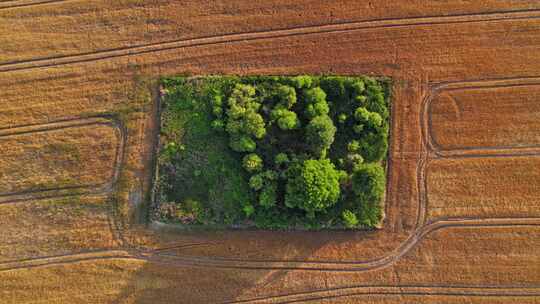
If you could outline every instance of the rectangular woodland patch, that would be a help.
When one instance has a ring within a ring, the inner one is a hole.
[[[381,226],[384,215],[384,196],[386,188],[386,162],[388,143],[390,112],[388,98],[388,80],[368,77],[320,76],[251,76],[247,77],[227,76],[210,76],[206,77],[171,77],[162,81],[162,109],[157,184],[156,219],[191,226],[222,227],[255,227],[267,229],[372,228]]]

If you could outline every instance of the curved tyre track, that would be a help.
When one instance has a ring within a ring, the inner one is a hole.
[[[46,199],[91,194],[102,194],[111,192],[116,184],[118,180],[121,168],[123,162],[125,146],[127,137],[127,131],[121,121],[111,116],[98,116],[96,117],[64,120],[43,124],[24,125],[18,127],[0,128],[0,137],[5,137],[64,129],[75,127],[98,125],[105,125],[113,127],[119,138],[115,153],[116,153],[111,180],[104,184],[95,184],[76,186],[70,186],[51,188],[36,190],[29,190],[6,193],[0,193],[0,205],[25,202],[30,200],[41,199]]]
[[[59,66],[68,64],[89,62],[119,57],[129,56],[181,48],[257,40],[325,33],[336,33],[366,29],[446,24],[501,21],[506,20],[535,19],[540,18],[540,9],[488,13],[466,14],[445,16],[417,17],[390,19],[318,25],[314,26],[303,26],[294,28],[240,33],[211,36],[192,39],[176,40],[129,47],[118,48],[86,53],[10,62],[0,64],[0,73],[39,68]]]
[[[540,226],[540,218],[501,218],[499,219],[459,219],[446,220],[442,219],[427,225],[418,230],[401,245],[397,250],[382,258],[369,261],[355,262],[327,261],[294,261],[250,260],[242,259],[198,257],[164,253],[158,249],[154,250],[131,250],[123,256],[134,259],[139,259],[172,266],[190,266],[235,269],[283,270],[325,271],[336,272],[354,272],[381,269],[391,265],[418,245],[421,240],[431,233],[444,228],[461,227],[505,227],[528,226]],[[68,254],[52,257],[36,258],[23,261],[16,261],[0,264],[0,271],[6,271],[12,269],[40,267],[60,263],[64,264],[77,262],[81,259],[87,260],[109,258],[97,255],[93,252],[88,253]],[[103,253],[117,252],[122,250],[110,250]],[[202,244],[188,244],[187,247]]]
[[[239,259],[231,258],[207,257],[183,256],[175,254],[159,253],[154,253],[150,254],[142,252],[142,255],[152,260],[159,260],[173,264],[208,267],[225,268],[252,269],[265,269],[274,270],[278,269],[293,270],[326,271],[363,271],[380,269],[391,265],[418,245],[421,240],[429,234],[436,231],[444,228],[461,227],[494,227],[517,226],[540,226],[540,218],[501,218],[495,219],[487,218],[485,219],[441,219],[436,222],[426,225],[416,231],[398,248],[391,253],[381,258],[367,261],[350,262],[334,261],[323,261],[289,260],[286,261],[274,260]]]
[[[271,297],[264,297],[239,301],[225,302],[227,304],[254,304],[279,303],[283,304],[290,303],[298,303],[310,301],[318,301],[350,296],[375,295],[386,296],[393,295],[404,296],[402,295],[417,296],[439,296],[494,297],[533,297],[540,296],[540,287],[513,287],[479,286],[470,287],[460,286],[426,286],[418,285],[392,286],[388,285],[372,286],[366,285],[364,286],[357,286],[305,292],[288,294]]]
[[[36,200],[51,199],[83,195],[96,195],[112,193],[117,185],[126,155],[127,129],[123,122],[113,115],[102,115],[93,117],[68,119],[42,124],[30,124],[13,127],[0,128],[0,137],[14,136],[22,134],[29,134],[69,128],[74,127],[97,125],[105,125],[113,127],[118,134],[118,140],[113,168],[112,177],[110,181],[104,184],[51,188],[40,190],[30,190],[11,193],[0,193],[0,206],[10,204],[23,203]],[[109,202],[110,211],[108,219],[111,232],[116,240],[118,240],[124,247],[128,244],[124,237],[124,228],[123,220],[118,213],[118,207],[115,201],[111,200]]]
[[[327,261],[287,260],[250,260],[230,258],[211,257],[183,256],[171,254],[156,254],[156,256],[165,257],[176,260],[176,263],[201,266],[232,268],[263,269],[291,269],[325,271],[363,271],[383,268],[392,264],[415,247],[425,237],[432,232],[442,229],[456,227],[534,226],[540,226],[540,218],[531,217],[523,218],[439,218],[433,221],[427,222],[426,216],[427,210],[427,193],[426,168],[435,151],[434,146],[430,144],[429,134],[430,130],[428,107],[436,92],[443,87],[475,87],[479,85],[483,87],[491,86],[512,85],[516,83],[525,82],[529,83],[539,81],[537,77],[529,78],[516,78],[497,80],[488,80],[468,81],[445,84],[433,87],[422,100],[420,120],[422,139],[424,146],[427,150],[421,152],[417,168],[417,175],[419,194],[419,205],[415,230],[398,248],[389,254],[379,258],[365,261],[351,262]],[[540,155],[540,151],[528,151],[528,153],[516,153],[512,150],[507,154],[502,154],[499,150],[496,155],[500,157],[528,155]],[[473,157],[469,155],[461,155],[458,157]],[[446,157],[435,154],[435,157]],[[477,150],[471,149],[472,154]],[[474,157],[479,157],[478,153]],[[492,158],[492,154],[487,154]]]
[[[423,103],[422,118],[421,124],[424,129],[423,136],[429,150],[436,157],[463,157],[486,156],[528,155],[535,155],[540,154],[540,145],[484,147],[463,147],[459,149],[444,149],[435,141],[433,131],[433,124],[431,114],[431,105],[434,99],[443,92],[449,92],[457,90],[479,89],[500,88],[514,87],[536,85],[540,85],[540,76],[534,76],[532,77],[523,77],[500,79],[490,79],[466,81],[432,84],[428,95]]]

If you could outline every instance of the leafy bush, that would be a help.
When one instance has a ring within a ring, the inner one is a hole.
[[[266,182],[261,192],[259,197],[259,201],[260,205],[266,208],[269,208],[275,206],[277,202],[277,185],[276,183],[272,181],[273,182]]]
[[[340,173],[335,168],[333,164],[327,159],[315,160],[317,159],[309,159],[302,162],[295,163],[289,170],[286,188],[285,202],[286,206],[293,208],[297,207],[306,211],[309,217],[314,217],[314,212],[323,210],[335,204],[340,196],[340,190],[339,183]]]
[[[329,113],[329,108],[328,104],[326,100],[326,93],[319,87],[317,87],[304,91],[306,105],[305,114],[307,118],[313,118],[317,116],[326,115]]]
[[[355,228],[359,223],[359,222],[356,216],[353,212],[349,210],[345,210],[342,214],[342,218],[345,226],[348,228]]]
[[[384,195],[386,179],[383,167],[377,163],[371,163],[358,166],[355,167],[352,176],[352,187],[358,203],[361,209],[360,216],[360,222],[365,225],[370,226],[376,226],[382,218],[382,213],[381,202]]]
[[[238,152],[250,152],[254,150],[256,145],[253,138],[259,139],[263,137],[266,133],[265,125],[263,117],[258,112],[261,105],[254,97],[256,93],[254,86],[241,84],[237,84],[228,99],[227,119],[226,130],[231,136],[231,141],[230,145],[232,149]]]
[[[243,162],[243,167],[249,172],[255,172],[259,171],[263,168],[263,164],[262,159],[256,154],[252,153],[245,156],[244,155]]]
[[[261,190],[264,185],[264,174],[257,174],[253,176],[252,176],[249,181],[249,184],[252,189],[256,191]]]
[[[280,153],[275,156],[275,164],[278,166],[285,164],[287,164],[289,162],[289,158],[288,158],[287,154],[283,153]]]
[[[255,141],[251,138],[247,136],[243,135],[239,135],[241,136],[233,136],[230,138],[230,142],[229,144],[232,150],[236,151],[237,152],[251,152],[255,151],[256,145]]]
[[[306,140],[312,152],[316,155],[322,155],[326,149],[330,147],[333,142],[336,131],[337,130],[333,123],[331,119],[328,115],[321,115],[313,118],[309,123],[306,128]]]

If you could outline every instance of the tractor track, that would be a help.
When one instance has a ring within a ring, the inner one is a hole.
[[[0,206],[11,204],[17,204],[30,202],[40,200],[53,199],[84,195],[98,195],[113,193],[117,185],[126,155],[127,133],[127,129],[123,122],[112,115],[102,115],[93,117],[65,119],[43,124],[29,124],[18,126],[0,128],[0,137],[5,137],[64,129],[73,127],[77,127],[97,125],[105,125],[113,127],[118,136],[118,142],[115,151],[115,157],[113,166],[113,170],[110,181],[104,184],[99,184],[76,186],[61,187],[5,193],[0,193]],[[119,215],[117,202],[109,198],[109,212],[108,221],[109,227],[114,238],[124,246],[128,244],[123,234],[124,227],[123,218]]]
[[[426,225],[416,231],[396,250],[383,258],[366,261],[353,262],[339,261],[290,261],[222,258],[212,257],[185,256],[165,253],[160,248],[152,250],[122,249],[102,251],[90,251],[86,253],[67,254],[50,257],[41,257],[5,263],[0,263],[0,272],[15,269],[40,267],[60,263],[64,264],[73,263],[83,260],[102,259],[104,256],[95,256],[100,253],[105,254],[107,259],[110,252],[129,252],[121,256],[134,259],[139,259],[171,266],[182,267],[188,266],[233,269],[284,270],[324,271],[331,272],[352,272],[373,270],[385,268],[393,264],[417,246],[421,240],[430,234],[441,229],[469,227],[481,228],[490,227],[540,227],[540,218],[487,218],[483,219],[440,219],[435,222]],[[207,244],[186,244],[185,247],[199,246]],[[165,251],[175,248],[165,248]]]
[[[191,266],[225,268],[254,269],[286,269],[320,271],[365,271],[384,268],[391,265],[418,245],[420,241],[430,233],[443,229],[458,227],[505,227],[540,226],[540,218],[529,217],[525,218],[439,218],[426,224],[425,216],[427,205],[426,195],[427,187],[425,181],[425,169],[429,161],[430,147],[427,145],[427,152],[421,152],[417,170],[419,193],[420,193],[416,227],[409,237],[396,249],[389,254],[381,257],[364,261],[319,261],[297,260],[265,260],[210,257],[186,256],[165,253],[172,247],[161,250],[147,251],[140,251],[131,258],[138,258],[156,262],[180,266]],[[428,143],[427,130],[429,126],[426,119],[427,111],[425,111],[432,95],[428,94],[423,100],[424,110],[421,114],[421,122],[424,144]]]
[[[49,4],[58,4],[60,3],[70,1],[68,0],[12,0],[8,1],[0,1],[0,10],[18,8],[28,7],[35,6],[39,6]]]
[[[279,304],[310,302],[349,296],[375,295],[384,296],[389,296],[393,295],[400,296],[445,296],[488,297],[533,297],[540,296],[540,287],[536,286],[530,287],[520,287],[510,286],[506,287],[492,286],[447,286],[435,285],[431,286],[421,285],[401,285],[397,286],[385,285],[362,285],[360,286],[355,286],[295,293],[285,294],[277,296],[265,297],[235,301],[225,302],[223,304],[264,304],[268,303]]]
[[[423,135],[428,146],[429,151],[437,157],[463,157],[486,156],[502,156],[514,154],[527,155],[533,155],[540,154],[540,145],[501,146],[493,147],[461,147],[458,149],[445,149],[436,141],[433,132],[433,124],[431,114],[431,104],[435,98],[444,92],[451,91],[459,91],[477,89],[485,89],[502,88],[540,85],[540,76],[531,76],[529,77],[520,77],[496,79],[482,79],[431,84],[429,93],[423,105],[423,116],[421,124],[425,129]]]
[[[71,55],[56,56],[0,63],[0,73],[59,66],[70,64],[81,63],[120,57],[191,47],[251,41],[257,40],[299,36],[303,35],[346,32],[367,29],[449,24],[503,21],[511,20],[534,19],[540,19],[540,9],[530,9],[501,12],[467,14],[462,14],[446,16],[416,17],[388,19],[382,19],[367,21],[349,22],[311,26],[303,26],[280,29],[228,34],[188,39],[174,40],[156,43],[142,44],[138,46],[114,48],[105,50]]]
[[[92,195],[108,193],[112,191],[118,180],[125,152],[124,153],[127,137],[126,130],[123,123],[111,116],[97,116],[95,117],[63,120],[42,124],[23,125],[18,127],[14,127],[0,128],[0,138],[57,130],[65,129],[75,127],[80,127],[96,125],[105,125],[113,127],[118,134],[119,138],[115,153],[115,161],[110,181],[104,184],[79,185],[42,189],[33,189],[21,191],[5,193],[0,193],[0,205],[20,203],[38,199],[47,199],[80,195]],[[75,193],[74,190],[81,190]]]
[[[391,253],[382,257],[359,262],[319,261],[293,260],[284,261],[280,260],[250,260],[230,258],[208,257],[182,257],[178,255],[170,255],[160,254],[171,258],[176,258],[189,265],[207,265],[211,267],[225,267],[259,269],[291,269],[341,271],[364,271],[382,268],[392,264],[416,246],[426,235],[441,229],[459,227],[497,227],[526,226],[540,226],[540,218],[531,217],[513,218],[448,218],[442,217],[429,221],[426,217],[428,205],[427,193],[428,189],[426,177],[427,167],[430,160],[447,157],[435,154],[434,146],[430,144],[429,105],[439,87],[433,85],[422,99],[420,118],[421,132],[424,149],[420,153],[420,157],[417,164],[417,179],[419,195],[416,227],[408,238],[395,250]],[[481,87],[513,85],[523,82],[536,83],[540,78],[536,77],[526,77],[528,78],[487,79],[443,84],[444,87],[477,87],[480,83]],[[503,157],[540,156],[540,151],[534,151],[524,154],[513,150],[507,153],[489,154],[485,157]],[[473,155],[460,155],[455,157],[483,157],[482,153]]]

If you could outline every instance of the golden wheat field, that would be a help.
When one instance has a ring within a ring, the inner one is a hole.
[[[540,2],[533,0],[429,1],[281,0],[259,1],[234,0],[0,0],[0,303],[540,303]],[[392,108],[384,227],[371,231],[268,231],[252,230],[188,231],[148,220],[158,121],[158,78],[178,74],[203,75],[283,75],[320,74],[385,76],[392,78]]]

